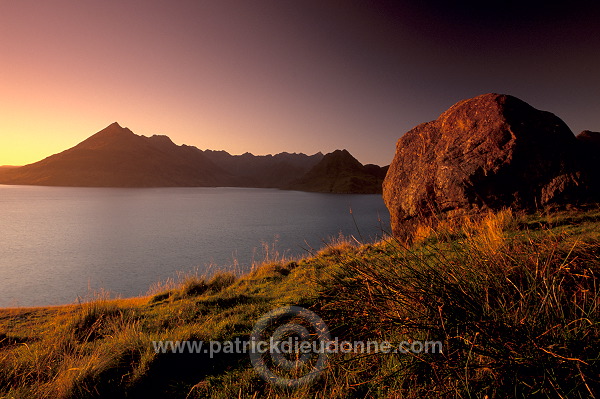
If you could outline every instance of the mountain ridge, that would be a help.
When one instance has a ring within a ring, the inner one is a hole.
[[[273,155],[254,155],[248,152],[241,155],[232,155],[225,151],[201,150],[193,146],[175,144],[167,135],[153,135],[148,137],[136,134],[128,128],[114,122],[76,145],[70,148],[31,164],[12,168],[0,168],[0,184],[87,187],[243,187],[294,189],[332,192],[322,184],[299,186],[294,184],[302,180],[304,176],[327,157],[320,152],[312,155],[284,152]],[[376,188],[358,188],[356,192],[382,192]],[[348,178],[339,174],[329,178]],[[333,192],[348,192],[337,190]]]
[[[241,186],[248,187],[271,188],[281,188],[289,184],[303,175],[323,158],[323,154],[319,152],[312,155],[308,155],[301,153],[290,153],[284,152],[273,155],[254,155],[247,152],[240,155],[232,155],[225,151],[204,150],[203,153],[209,159],[223,168],[227,172],[245,179]]]

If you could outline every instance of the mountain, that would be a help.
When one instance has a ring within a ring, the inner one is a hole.
[[[249,153],[241,155],[231,155],[224,151],[201,150],[192,146],[174,144],[167,136],[159,135],[148,137],[137,135],[115,122],[72,148],[25,166],[12,168],[0,167],[0,184],[96,187],[191,187],[220,186],[286,188],[301,190],[333,192],[380,192],[381,168],[374,165],[363,166],[344,150],[325,155],[321,153],[310,155],[283,152],[275,155],[256,156]]]
[[[115,122],[74,147],[35,163],[17,168],[4,171],[0,176],[0,183],[7,184],[44,185],[53,186],[126,187],[193,186],[233,186],[239,184],[241,179],[234,177],[216,165],[206,157],[197,148],[184,145],[178,146],[165,136],[146,137],[137,135]]]
[[[301,177],[323,158],[323,154],[320,152],[310,156],[305,154],[292,154],[285,152],[274,155],[257,156],[247,153],[240,155],[231,155],[224,151],[217,151],[207,150],[202,153],[209,159],[227,172],[243,179],[241,186],[247,187],[278,188],[288,185],[295,180]]]
[[[387,171],[387,167],[381,167],[371,164],[363,165],[351,155],[346,149],[342,150],[337,150],[324,156],[319,162],[303,176],[284,188],[295,190],[334,193],[382,193],[382,183]]]

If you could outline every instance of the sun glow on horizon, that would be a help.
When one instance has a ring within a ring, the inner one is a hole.
[[[120,120],[111,121],[107,120],[88,122],[81,120],[76,123],[72,121],[68,124],[57,118],[50,120],[26,120],[15,118],[0,121],[0,166],[23,166],[40,161],[50,156],[71,148],[114,122],[118,123],[123,127],[129,128],[134,134],[149,137],[156,134],[166,135],[177,145],[185,145],[194,146],[202,150],[226,151],[232,155],[240,155],[247,152],[257,155],[274,155],[280,152],[314,154],[318,152],[327,153],[339,149],[331,145],[324,145],[319,141],[303,148],[296,148],[292,145],[286,145],[285,141],[275,142],[268,148],[261,149],[254,142],[257,135],[247,134],[247,141],[235,140],[235,135],[231,132],[231,145],[225,146],[220,145],[226,132],[219,134],[209,134],[208,129],[204,129],[205,134],[198,135],[195,129],[184,126],[177,126],[167,131],[137,124],[132,125]]]
[[[311,154],[345,148],[362,163],[390,164],[398,137],[420,123],[431,121],[455,102],[489,92],[508,93],[566,120],[574,132],[600,129],[597,110],[599,81],[594,67],[600,58],[597,13],[573,10],[563,15],[550,14],[551,30],[542,23],[533,24],[522,13],[505,33],[504,14],[469,12],[451,18],[426,4],[413,6],[402,2],[382,8],[363,1],[340,5],[322,1],[292,2],[206,2],[125,1],[85,2],[43,1],[0,1],[0,165],[27,165],[69,148],[116,121],[140,135],[164,134],[178,144],[192,145],[201,149],[224,150],[234,155],[248,152],[258,155],[292,152]],[[481,24],[481,17],[491,18],[490,24]],[[536,16],[539,10],[524,7]],[[551,65],[540,71],[539,65]]]

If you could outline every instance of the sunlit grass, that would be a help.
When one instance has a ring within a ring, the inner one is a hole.
[[[0,310],[0,397],[15,398],[203,398],[251,398],[474,397],[591,397],[599,388],[600,300],[598,274],[600,270],[600,210],[527,216],[508,211],[440,222],[436,228],[420,226],[411,245],[391,239],[361,246],[352,238],[338,237],[309,257],[291,260],[266,247],[263,262],[257,262],[248,274],[216,269],[212,275],[186,274],[154,286],[144,298],[112,299],[105,292],[73,306]],[[260,315],[285,304],[310,308],[325,319],[333,335],[352,340],[442,340],[444,353],[419,356],[381,354],[332,356],[330,366],[316,383],[296,391],[283,391],[263,381],[253,370],[247,355],[221,353],[217,355],[156,353],[151,342],[159,340],[230,340],[248,337]]]

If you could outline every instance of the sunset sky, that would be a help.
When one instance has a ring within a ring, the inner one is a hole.
[[[258,155],[285,151],[311,153],[346,148],[363,163],[389,164],[396,140],[413,126],[434,119],[456,101],[489,92],[509,93],[562,118],[576,134],[583,129],[600,131],[600,12],[594,1],[481,2],[480,6],[448,1],[351,1],[303,0],[294,1],[200,0],[162,1],[154,0],[0,0],[0,165],[23,165],[71,147],[115,121],[141,135],[166,134],[176,143],[240,154],[247,151]]]

